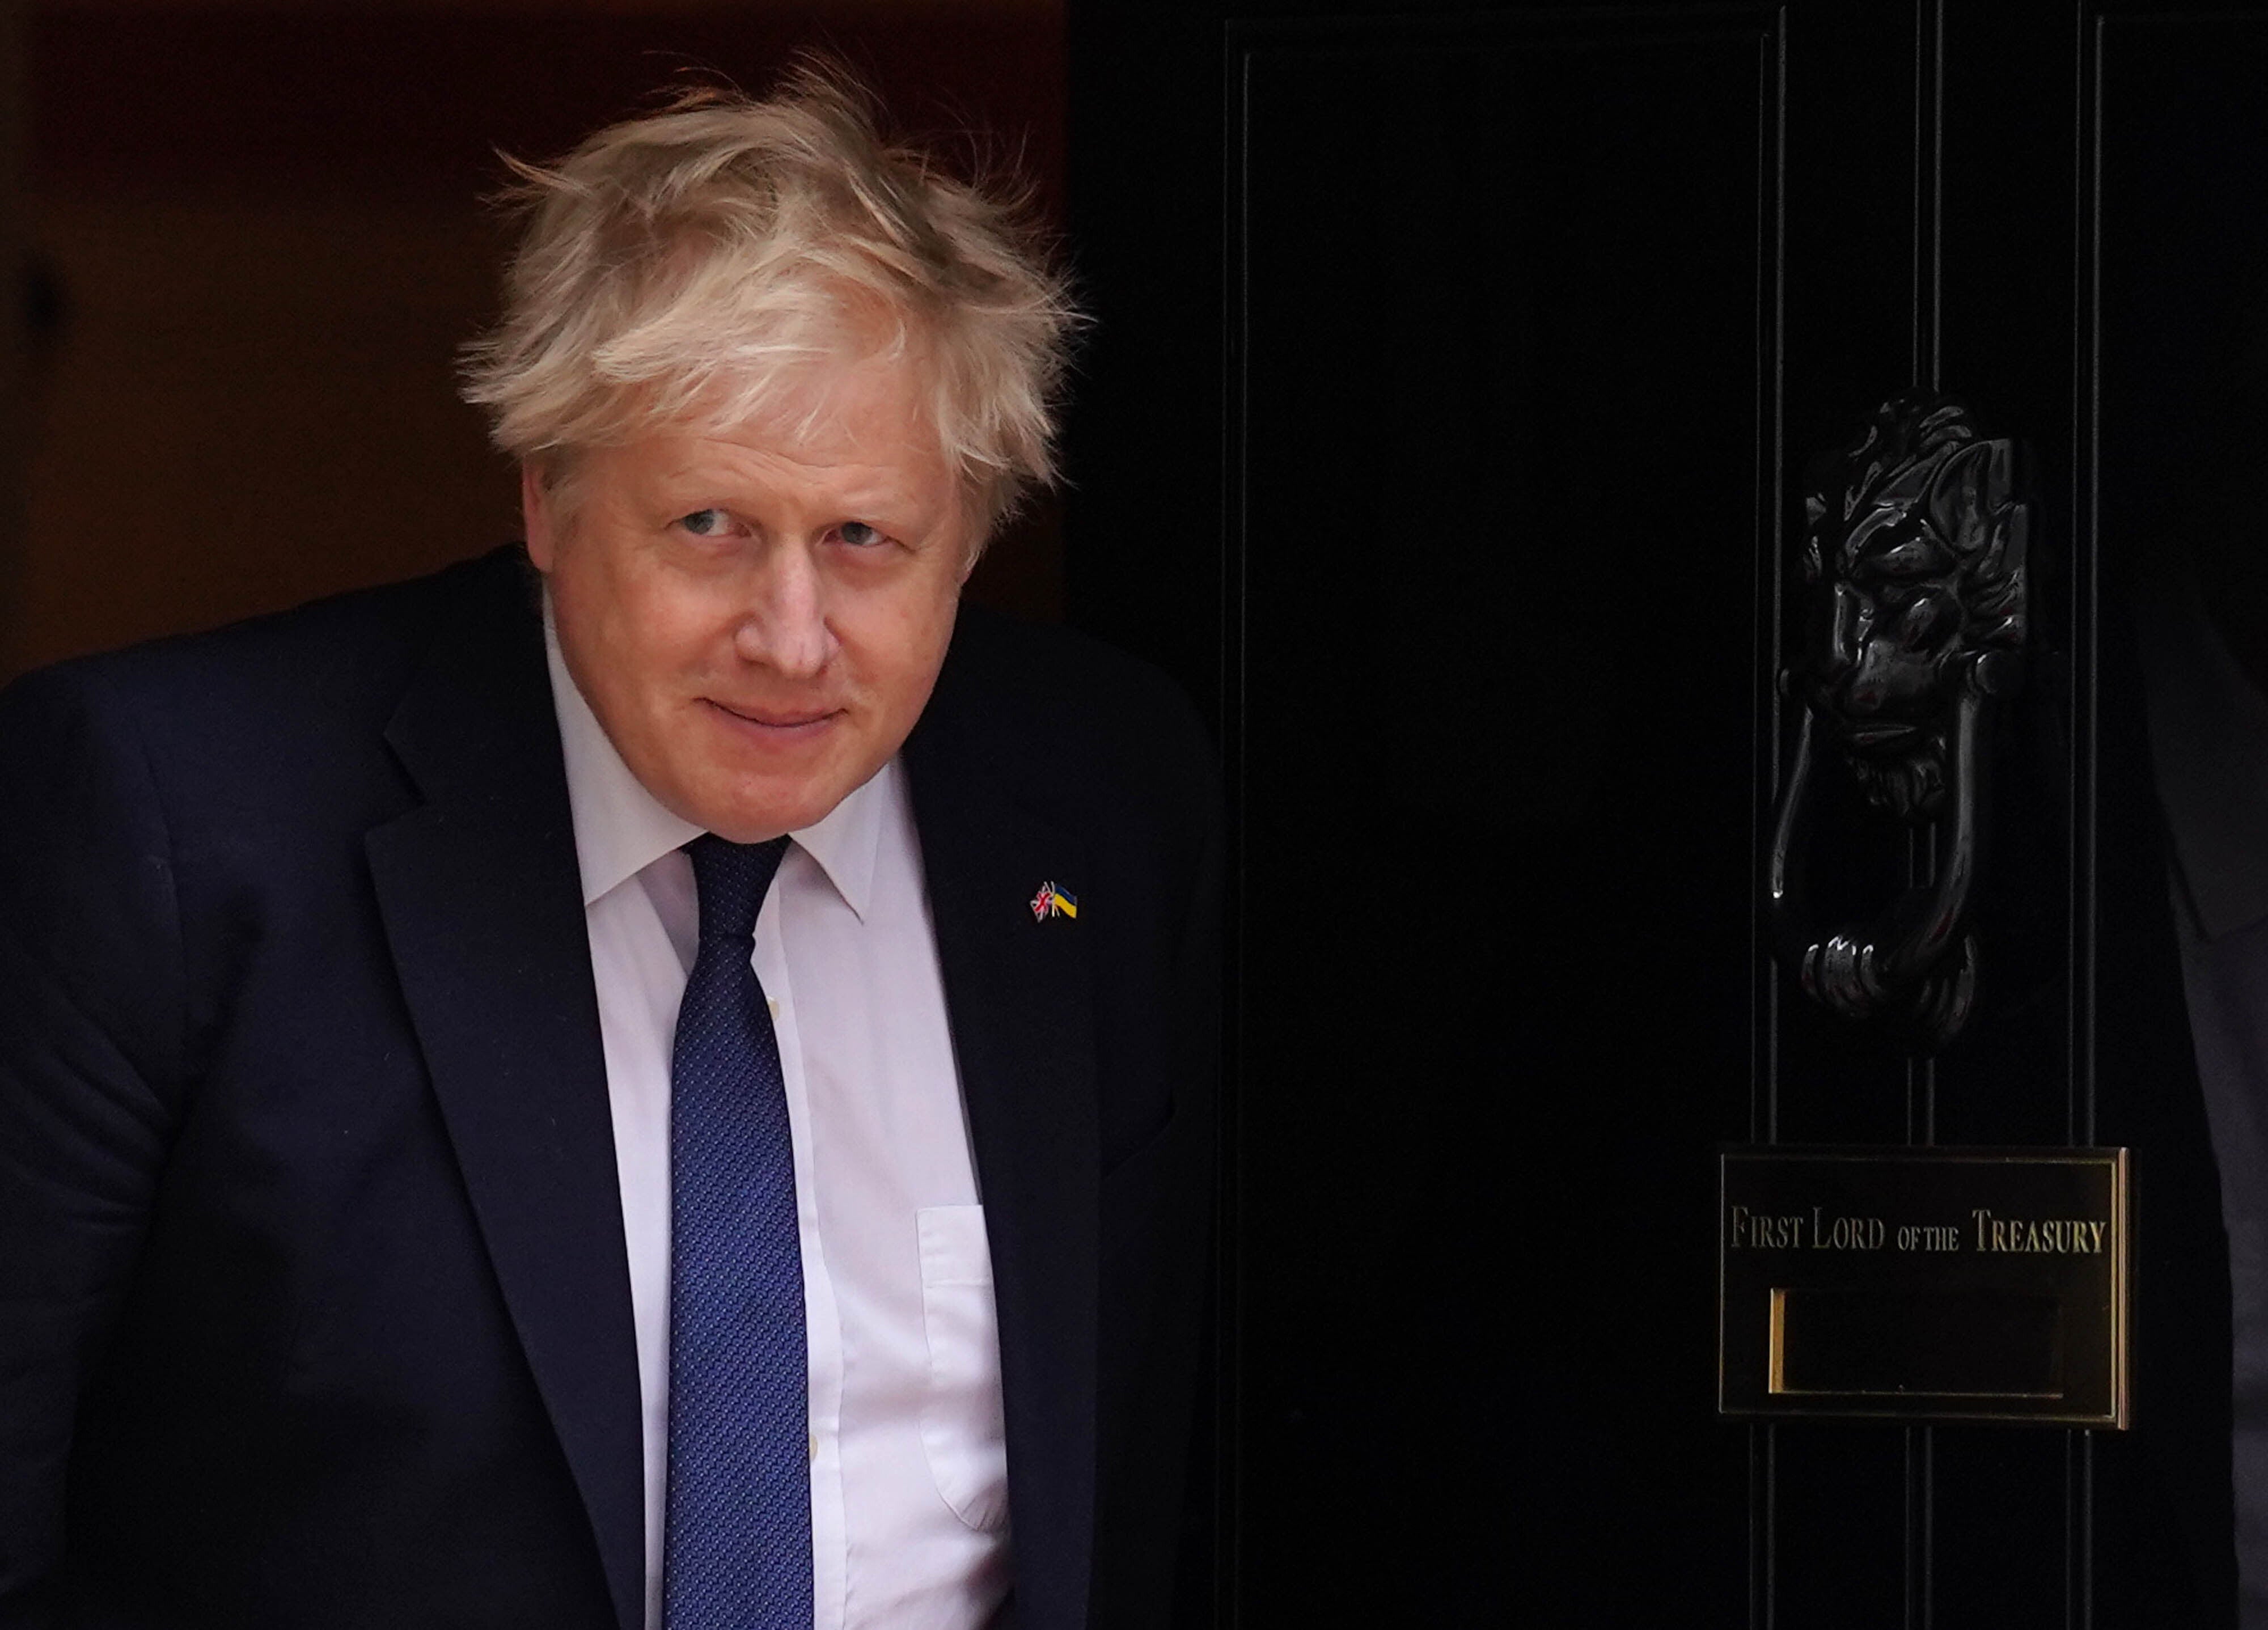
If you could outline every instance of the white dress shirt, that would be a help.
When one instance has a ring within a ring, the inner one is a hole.
[[[815,1630],[977,1630],[997,1610],[1011,1582],[997,1328],[984,1229],[906,783],[895,760],[815,826],[795,833],[757,921],[752,961],[773,1010],[793,1143],[809,1355],[809,1416]],[[670,1242],[670,1071],[677,1011],[696,951],[697,903],[691,864],[680,848],[701,832],[660,805],[626,767],[562,662],[546,606],[547,642],[583,885],[621,1187],[643,1406],[647,1630],[659,1630],[668,1406]]]

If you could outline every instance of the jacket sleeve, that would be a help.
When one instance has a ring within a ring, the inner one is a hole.
[[[0,693],[0,1626],[45,1626],[57,1611],[50,1600],[66,1550],[65,1498],[79,1399],[128,1291],[180,1106],[183,958],[168,831],[130,709],[108,694],[98,671],[83,665],[37,674]]]

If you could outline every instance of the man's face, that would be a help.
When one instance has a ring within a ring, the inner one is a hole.
[[[904,358],[874,358],[834,371],[792,406],[821,409],[795,436],[762,423],[725,432],[672,430],[578,455],[565,488],[546,492],[531,470],[522,479],[528,552],[549,581],[560,647],[570,672],[629,768],[658,800],[682,818],[736,842],[759,841],[817,822],[896,753],[927,701],[952,633],[959,589],[974,561],[961,489],[923,409],[920,372]]]

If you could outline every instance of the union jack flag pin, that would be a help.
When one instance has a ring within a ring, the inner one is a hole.
[[[1076,919],[1078,913],[1077,899],[1059,889],[1051,880],[1042,884],[1029,904],[1036,921],[1044,921],[1052,915]]]

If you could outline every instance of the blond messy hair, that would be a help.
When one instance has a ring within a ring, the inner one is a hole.
[[[488,410],[495,444],[556,481],[578,450],[621,442],[666,423],[715,429],[745,424],[785,410],[799,382],[867,356],[908,355],[924,371],[940,446],[962,481],[979,542],[1035,488],[1055,481],[1056,409],[1077,314],[1013,195],[998,195],[943,173],[928,156],[881,137],[872,97],[837,68],[806,63],[766,100],[704,88],[659,113],[601,129],[553,167],[510,162],[520,182],[509,196],[528,217],[505,277],[504,311],[494,331],[464,348],[463,396]]]

